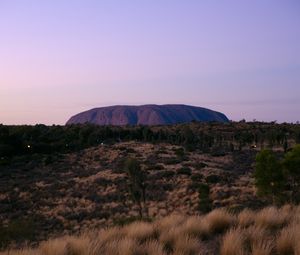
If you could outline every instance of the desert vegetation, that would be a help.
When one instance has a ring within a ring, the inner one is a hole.
[[[189,216],[178,215],[174,214],[164,218],[151,222],[146,222],[138,221],[122,227],[116,227],[104,229],[100,231],[94,231],[88,232],[75,236],[65,236],[53,239],[43,242],[36,248],[25,247],[22,249],[4,252],[1,254],[22,255],[95,255],[101,254],[112,255],[160,255],[177,254],[184,255],[217,254],[225,255],[254,254],[272,255],[299,254],[300,250],[299,240],[300,236],[300,217],[299,219],[300,208],[292,206],[284,206],[280,208],[269,207],[256,211],[252,211],[248,209],[244,210],[239,213],[233,213],[223,209],[217,209],[205,215]]]
[[[213,122],[205,123],[197,122],[167,126],[127,126],[123,127],[111,126],[100,126],[88,124],[83,125],[51,126],[42,125],[28,126],[8,126],[0,125],[0,163],[5,164],[9,163],[10,159],[17,155],[49,154],[73,152],[102,144],[110,144],[117,143],[121,141],[133,141],[157,143],[166,143],[183,146],[189,150],[199,150],[206,153],[209,152],[216,156],[220,156],[226,153],[245,148],[258,147],[262,149],[266,147],[271,148],[280,146],[285,152],[296,143],[300,143],[300,124],[283,124],[256,122],[247,123],[242,121],[240,122],[223,123]],[[178,156],[180,156],[180,151],[178,151]]]
[[[263,150],[257,154],[256,159],[256,169],[254,173],[255,183],[258,190],[258,194],[272,200],[273,204],[278,203],[289,201],[297,205],[300,201],[299,191],[300,181],[300,145],[297,145],[279,159],[273,151],[269,150]]]
[[[298,237],[297,231],[299,207],[299,151],[300,129],[298,124],[254,123],[195,123],[150,127],[101,127],[90,125],[50,126],[0,126],[0,250],[11,252],[45,254],[228,254],[298,254],[294,239]],[[29,247],[24,250],[10,251],[21,247]],[[257,236],[262,236],[258,242]]]
[[[165,144],[155,144],[135,142],[124,142],[111,145],[93,147],[78,152],[55,155],[51,155],[51,162],[45,162],[42,155],[28,155],[25,161],[23,156],[16,156],[11,164],[1,167],[0,204],[1,229],[5,238],[1,239],[0,244],[3,249],[13,242],[21,243],[27,241],[35,243],[62,234],[73,234],[92,228],[101,228],[109,226],[120,225],[136,220],[142,217],[152,219],[169,215],[174,212],[192,215],[200,212],[205,213],[213,209],[221,207],[236,208],[250,207],[255,208],[265,205],[264,198],[257,198],[255,192],[251,178],[247,169],[252,169],[251,165],[254,161],[256,152],[240,152],[235,156],[231,154],[215,157],[209,154],[203,154],[196,151],[190,152],[180,146]],[[20,221],[30,223],[29,234],[23,234],[17,227]],[[238,169],[233,159],[243,157],[243,162]],[[185,156],[178,155],[177,151],[181,151]],[[14,232],[20,233],[16,240]]]

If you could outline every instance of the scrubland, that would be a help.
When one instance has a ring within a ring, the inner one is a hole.
[[[45,163],[38,159],[32,158],[27,161],[15,159],[14,163],[1,169],[0,174],[0,219],[3,226],[8,226],[19,232],[22,225],[27,224],[26,231],[10,238],[18,242],[23,240],[23,236],[27,236],[30,242],[32,236],[35,241],[41,241],[62,234],[74,234],[91,229],[97,229],[109,226],[120,225],[138,218],[138,208],[132,201],[128,185],[128,179],[123,168],[123,161],[128,157],[137,158],[141,163],[141,167],[147,174],[147,181],[145,211],[147,217],[153,219],[163,217],[174,213],[192,215],[199,212],[199,195],[198,188],[199,184],[204,183],[210,186],[211,209],[222,207],[234,208],[253,207],[257,208],[263,206],[264,202],[256,197],[252,179],[250,174],[256,151],[232,153],[217,157],[195,151],[177,155],[182,147],[166,144],[155,144],[132,142],[126,142],[112,145],[94,147],[78,152],[56,156],[52,156],[52,162]],[[0,225],[0,247],[1,243],[1,223]]]
[[[218,254],[225,255],[270,254],[299,255],[300,208],[292,205],[281,206],[286,203],[297,204],[297,167],[298,158],[289,153],[295,145],[300,143],[300,125],[249,123],[241,123],[209,124],[193,123],[186,125],[147,128],[143,127],[116,128],[88,126],[50,127],[43,126],[25,127],[0,127],[2,134],[0,142],[0,248],[1,254],[38,255],[125,255]],[[285,174],[291,161],[293,171],[282,181],[277,177],[274,182],[264,175],[265,167],[273,175],[276,165]],[[262,160],[260,176],[256,171],[256,155],[267,148],[271,151],[262,159],[267,159],[269,164]],[[257,177],[264,179],[258,187]]]

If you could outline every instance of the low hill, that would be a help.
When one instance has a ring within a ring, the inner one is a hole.
[[[68,120],[66,124],[76,124],[91,123],[101,125],[114,125],[118,126],[129,125],[168,125],[172,124],[185,123],[193,121],[206,122],[214,121],[219,122],[228,122],[228,118],[223,114],[206,108],[184,105],[144,105],[140,106],[112,106],[92,109],[75,115]]]

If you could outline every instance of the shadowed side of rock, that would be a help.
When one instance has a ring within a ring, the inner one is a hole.
[[[88,123],[100,125],[114,125],[118,126],[129,125],[168,125],[172,124],[185,123],[193,121],[206,122],[214,121],[221,122],[229,122],[228,118],[222,113],[205,108],[185,105],[144,105],[140,106],[115,106],[96,108],[77,114],[69,119],[66,124],[81,124]]]

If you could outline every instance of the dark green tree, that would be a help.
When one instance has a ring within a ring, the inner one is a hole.
[[[202,183],[200,184],[199,185],[198,191],[199,205],[199,211],[203,213],[207,213],[207,212],[211,211],[212,207],[212,203],[210,197],[210,190],[209,185]]]
[[[273,204],[280,201],[283,195],[284,187],[286,182],[284,176],[282,166],[279,161],[275,156],[273,152],[269,150],[264,150],[257,154],[256,159],[256,163],[254,175],[255,179],[255,183],[257,190],[258,195],[264,197],[272,199]]]
[[[284,152],[286,153],[288,149],[288,141],[286,136],[284,137],[283,146]]]
[[[189,126],[184,126],[183,131],[182,129],[182,134],[184,143],[186,146],[191,145],[193,145],[195,142],[195,136],[193,132]]]
[[[300,189],[299,191],[300,185],[300,145],[296,145],[290,152],[286,153],[283,163],[285,171],[288,177],[291,187],[291,200],[294,202],[299,203],[300,201]]]
[[[141,169],[140,163],[136,159],[132,158],[128,158],[125,162],[125,170],[127,174],[129,182],[129,189],[133,202],[136,203],[139,209],[139,214],[142,219],[143,216],[143,208],[145,208],[146,200],[146,176],[145,172]]]

